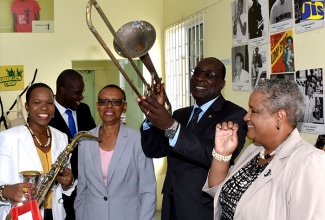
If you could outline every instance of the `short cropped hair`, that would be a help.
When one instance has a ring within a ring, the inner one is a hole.
[[[268,112],[271,114],[273,114],[279,110],[282,109],[287,113],[288,119],[292,126],[295,128],[300,120],[303,114],[304,110],[304,97],[300,90],[298,85],[295,81],[287,79],[279,79],[275,78],[273,79],[269,79],[261,80],[255,88],[253,92],[258,92],[265,95],[263,104]]]
[[[107,85],[100,90],[98,94],[98,98],[99,100],[99,95],[104,89],[111,88],[115,88],[121,91],[121,92],[123,96],[123,100],[126,101],[126,95],[124,90],[118,86],[114,84],[110,84],[108,85]]]
[[[28,89],[26,93],[26,101],[28,104],[30,97],[31,93],[34,89],[39,88],[46,88],[50,90],[53,96],[54,96],[52,89],[46,84],[44,83],[35,83],[31,85]]]

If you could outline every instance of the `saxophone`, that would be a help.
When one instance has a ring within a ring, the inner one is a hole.
[[[37,191],[33,198],[37,201],[39,207],[41,207],[43,204],[47,196],[56,180],[57,175],[58,177],[59,172],[64,166],[67,162],[69,158],[69,154],[73,151],[78,142],[80,138],[87,138],[94,139],[100,142],[100,139],[97,137],[92,135],[85,131],[79,131],[75,136],[62,152],[60,154],[55,162],[51,167],[49,171],[40,182],[37,187]],[[6,216],[6,220],[12,220],[11,216],[11,212]]]
[[[91,135],[87,132],[83,131],[79,132],[78,132],[75,136],[62,152],[60,154],[55,162],[51,167],[49,171],[44,177],[41,181],[34,196],[34,199],[37,200],[38,206],[41,207],[47,195],[50,191],[52,187],[55,182],[60,170],[62,169],[67,162],[69,158],[69,154],[73,151],[79,140],[79,139],[84,137],[87,138],[94,139],[100,142],[100,140],[98,137]]]

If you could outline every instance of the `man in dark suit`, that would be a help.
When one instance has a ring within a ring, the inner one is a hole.
[[[96,126],[88,105],[80,102],[83,98],[84,84],[83,77],[76,71],[72,69],[65,69],[58,77],[56,82],[55,111],[54,118],[50,121],[49,125],[67,134],[70,141],[73,137],[69,129],[68,122],[68,116],[66,112],[67,109],[71,109],[74,120],[76,131],[86,131],[90,130]],[[74,220],[75,216],[74,207],[73,207],[76,194],[76,189],[70,197],[63,195],[63,202],[65,210],[67,215],[65,220]],[[75,180],[78,178],[78,147],[76,146],[73,152],[70,160],[72,172]]]
[[[213,199],[201,190],[206,180],[212,159],[212,151],[214,146],[215,128],[216,124],[225,121],[232,121],[239,125],[239,144],[231,159],[232,164],[244,145],[247,128],[246,124],[243,119],[246,113],[244,109],[227,100],[221,95],[221,91],[225,85],[225,76],[226,72],[225,67],[221,61],[213,57],[209,57],[200,61],[194,70],[190,83],[191,92],[196,101],[194,106],[179,109],[171,116],[161,103],[163,103],[163,86],[156,86],[157,100],[146,96],[137,99],[141,110],[145,113],[147,118],[144,122],[141,128],[142,145],[143,150],[147,157],[156,158],[167,156],[168,166],[167,172],[163,188],[162,220],[169,220],[173,219],[184,220],[213,219]],[[192,125],[193,121],[195,108],[201,108],[201,112],[195,122],[198,120],[197,124]]]

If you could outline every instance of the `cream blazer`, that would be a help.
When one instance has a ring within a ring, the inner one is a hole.
[[[316,148],[302,139],[297,129],[295,129],[284,143],[271,162],[260,175],[252,184],[242,196],[237,205],[234,217],[237,220],[249,220],[253,219],[260,220],[325,220],[325,152]],[[221,214],[221,207],[219,201],[219,194],[223,184],[254,157],[259,153],[262,147],[251,144],[243,153],[230,171],[226,179],[221,184],[209,189],[207,181],[202,189],[214,197],[214,219],[219,219]]]
[[[28,170],[43,171],[42,165],[38,154],[31,135],[26,126],[18,126],[13,128],[0,132],[0,185],[7,184],[13,184],[22,182],[19,172]],[[67,191],[64,192],[60,184],[54,190],[52,201],[52,206],[53,218],[56,220],[62,220],[66,217],[62,202],[62,193],[70,196],[74,188],[74,186]],[[68,144],[68,140],[66,134],[63,133],[52,127],[50,127],[52,138],[51,143],[52,163],[54,163],[59,155]],[[4,220],[6,216],[10,211],[10,204],[0,202],[0,220]]]

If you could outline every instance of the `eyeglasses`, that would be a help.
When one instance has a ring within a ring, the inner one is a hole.
[[[98,99],[98,105],[103,106],[107,106],[110,102],[112,105],[113,106],[121,106],[122,103],[127,103],[123,100],[119,99]]]
[[[203,76],[206,78],[212,79],[213,78],[217,78],[221,79],[221,77],[217,76],[216,75],[213,71],[209,70],[205,71],[203,71],[199,68],[196,68],[191,71],[192,72],[192,76],[197,77],[198,77],[202,74],[204,74]]]

